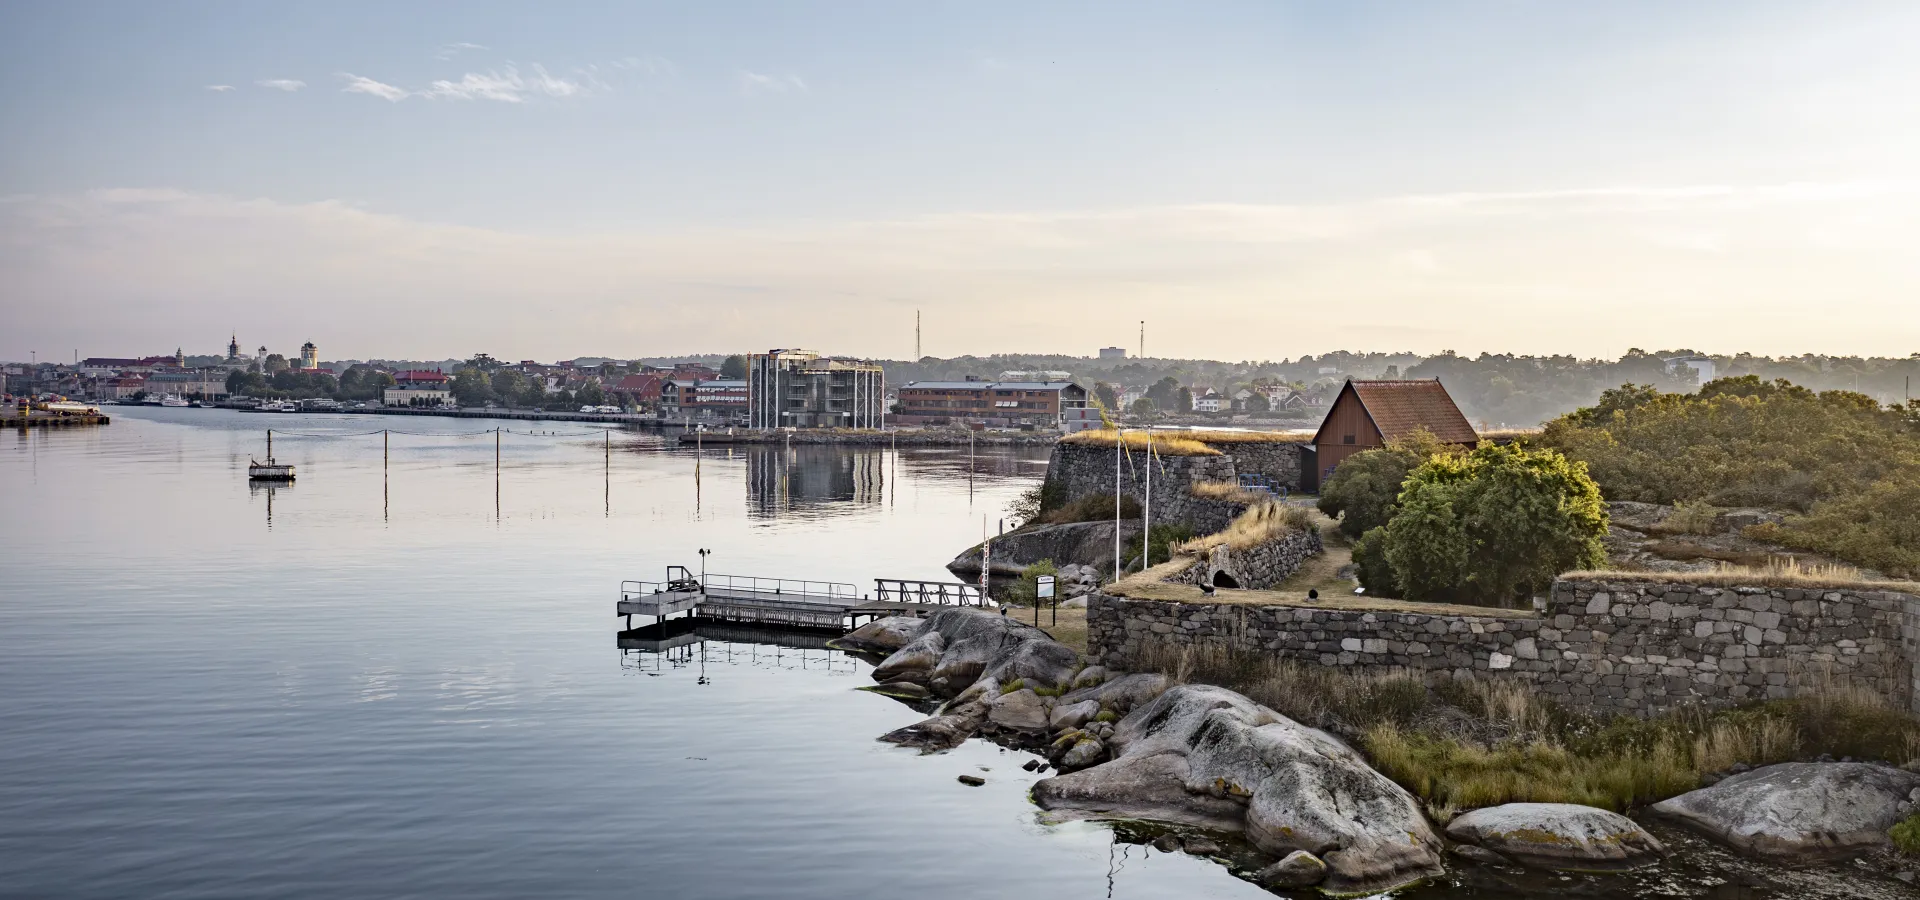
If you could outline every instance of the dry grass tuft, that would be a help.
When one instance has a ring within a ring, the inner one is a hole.
[[[1186,436],[1163,433],[1153,433],[1151,439],[1153,452],[1162,456],[1221,456],[1221,451]],[[1122,441],[1120,433],[1113,430],[1089,430],[1066,436],[1060,439],[1061,443],[1111,448]],[[1145,452],[1149,445],[1148,433],[1142,431],[1124,432],[1124,443],[1127,450]]]
[[[1246,489],[1233,482],[1223,481],[1205,481],[1192,484],[1190,491],[1193,495],[1206,499],[1240,504],[1248,506],[1271,499],[1271,495],[1264,492]]]
[[[1191,430],[1176,432],[1179,436],[1209,444],[1262,443],[1306,443],[1311,442],[1312,432],[1233,431],[1225,430]]]
[[[1222,544],[1236,550],[1249,549],[1314,526],[1312,511],[1307,508],[1278,503],[1268,500],[1252,506],[1238,516],[1222,531],[1194,539],[1175,546],[1173,552],[1187,554],[1203,554]]]
[[[1722,564],[1708,572],[1640,572],[1605,570],[1584,570],[1565,573],[1560,577],[1571,580],[1631,582],[1674,582],[1723,587],[1762,587],[1879,590],[1920,594],[1920,583],[1910,581],[1872,580],[1865,578],[1858,568],[1841,564],[1804,564],[1792,557],[1776,557],[1763,565],[1738,565]]]

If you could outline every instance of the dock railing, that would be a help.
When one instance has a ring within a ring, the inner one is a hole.
[[[915,580],[875,578],[875,599],[882,602],[899,602],[967,606],[986,606],[978,586],[955,582],[939,582]]]
[[[837,602],[856,603],[861,599],[856,586],[846,583],[709,574],[704,577],[704,590],[710,594],[734,595],[755,594],[773,595],[798,601],[823,600]]]

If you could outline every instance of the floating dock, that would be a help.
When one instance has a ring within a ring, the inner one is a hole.
[[[102,426],[110,424],[111,418],[98,412],[86,413],[54,412],[34,410],[23,416],[17,408],[7,408],[0,412],[0,428],[45,428]]]
[[[863,595],[854,584],[725,575],[691,576],[682,566],[669,567],[666,581],[623,581],[616,614],[627,619],[629,631],[633,616],[644,616],[662,622],[675,617],[687,617],[709,622],[844,632],[867,620],[902,615],[923,617],[946,606],[991,606],[976,586],[958,583],[875,578],[875,589]]]

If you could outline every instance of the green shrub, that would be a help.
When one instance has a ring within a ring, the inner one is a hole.
[[[1887,833],[1899,851],[1910,855],[1920,855],[1920,813],[1916,813],[1897,823]]]
[[[1016,679],[1011,682],[1005,684],[1001,687],[1000,694],[1004,696],[1020,690],[1025,687],[1023,679]]]
[[[1038,602],[1038,578],[1044,575],[1057,575],[1058,569],[1052,560],[1044,559],[1022,569],[1017,581],[1005,589],[1002,599],[1013,604],[1031,606]]]
[[[1191,540],[1194,536],[1192,528],[1184,523],[1155,525],[1149,530],[1147,543],[1152,552],[1147,559],[1153,563],[1164,563],[1171,558],[1173,547]],[[1142,539],[1137,536],[1127,542],[1123,552],[1124,559],[1129,561],[1142,558]]]
[[[1408,475],[1429,458],[1448,449],[1425,429],[1420,427],[1411,435],[1380,449],[1361,451],[1340,462],[1333,475],[1322,485],[1317,503],[1320,511],[1339,520],[1339,529],[1350,538],[1357,538],[1373,528],[1386,525],[1394,513],[1397,498]]]
[[[1401,596],[1401,589],[1385,554],[1386,526],[1377,526],[1364,533],[1352,546],[1352,558],[1359,583],[1370,595],[1393,598]]]
[[[1408,477],[1396,513],[1386,529],[1384,553],[1403,595],[1409,599],[1519,606],[1531,594],[1546,590],[1555,575],[1568,570],[1597,567],[1606,559],[1602,541],[1609,524],[1599,490],[1581,465],[1552,450],[1533,451],[1485,442],[1469,454],[1434,456]]]
[[[1094,722],[1107,723],[1117,722],[1120,718],[1116,712],[1111,709],[1104,708],[1092,718]]]

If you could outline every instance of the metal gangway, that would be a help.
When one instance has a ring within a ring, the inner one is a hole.
[[[898,615],[925,616],[943,607],[996,605],[977,586],[956,582],[876,578],[874,594],[863,597],[854,585],[848,583],[712,574],[696,576],[683,566],[668,566],[665,581],[623,580],[616,614],[626,618],[628,631],[632,630],[632,616],[645,616],[661,623],[675,616],[748,625],[842,630],[872,619]]]
[[[626,617],[640,615],[662,620],[675,615],[690,615],[708,620],[791,627],[841,629],[848,618],[848,610],[865,602],[854,585],[844,583],[711,574],[694,577],[684,566],[670,566],[664,582],[623,581],[617,614]]]

